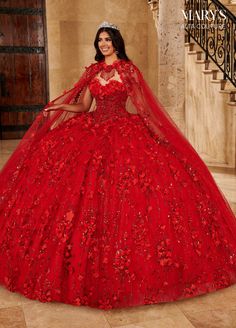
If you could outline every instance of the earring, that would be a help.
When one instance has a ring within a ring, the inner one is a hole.
[[[117,49],[115,53],[118,54],[119,52],[118,53]]]

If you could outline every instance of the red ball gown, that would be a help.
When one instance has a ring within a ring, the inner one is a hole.
[[[207,167],[155,99],[136,66],[131,62],[117,60],[111,66],[101,62],[90,65],[74,88],[66,92],[51,103],[76,103],[83,97],[84,91],[88,87],[96,102],[94,109],[88,112],[69,114],[62,110],[46,116],[44,111],[39,113],[32,125],[3,169],[0,176],[0,283],[12,292],[19,292],[28,298],[46,302],[54,301],[77,305],[86,305],[103,309],[118,308],[172,301],[196,296],[230,286],[236,282],[236,219],[223,195],[216,185]],[[128,111],[128,99],[137,112]]]

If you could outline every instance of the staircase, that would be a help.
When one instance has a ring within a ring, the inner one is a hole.
[[[185,11],[195,13],[191,16],[189,15],[186,24],[186,51],[185,55],[186,69],[186,134],[190,140],[206,162],[208,166],[213,167],[224,168],[236,172],[236,60],[236,39],[235,35],[236,25],[236,18],[224,5],[236,8],[236,4],[230,4],[228,0],[223,0],[224,4],[217,0],[185,0]],[[201,16],[201,21],[196,13],[202,13],[210,10],[219,13],[213,18]],[[224,11],[225,17],[223,20],[219,12]],[[198,134],[193,130],[198,127]]]
[[[236,60],[235,56],[236,42],[235,32],[236,28],[236,16],[228,9],[230,8],[235,10],[236,5],[232,4],[230,0],[218,1],[220,0],[185,0],[185,10],[187,14],[185,29],[187,34],[186,35],[188,42],[193,39],[204,51],[206,60],[211,59],[224,74],[224,79],[230,80],[236,88]]]
[[[226,40],[224,51],[229,50],[229,54],[225,52],[225,60],[222,64],[220,58],[217,54],[219,48],[217,43],[215,43],[216,54],[215,55],[206,40],[209,36],[206,31],[201,31],[200,33],[190,30],[187,35],[187,41],[185,44],[186,76],[186,135],[209,168],[215,180],[227,198],[236,215],[236,73],[236,58],[235,54],[236,44],[236,40],[232,39],[232,33],[224,34],[220,31],[217,31],[219,37],[216,41],[222,44]],[[194,11],[200,8],[196,6],[212,5],[223,6],[218,1],[200,0],[196,1],[195,5],[194,0],[188,1],[186,0],[185,3],[188,10],[193,9],[189,6],[194,5]],[[229,0],[220,1],[231,12],[228,19],[232,21],[232,26],[235,24],[232,13],[236,15],[236,4],[231,4]],[[197,126],[198,131],[195,130]]]
[[[214,62],[208,59],[203,59],[204,57],[204,52],[196,43],[192,42],[193,43],[185,43],[185,48],[186,46],[188,51],[188,55],[196,56],[195,57],[195,63],[201,66],[202,72],[203,74],[210,75],[211,77],[211,83],[218,84],[219,86],[219,92],[228,96],[226,99],[227,104],[230,105],[235,106],[236,104],[236,88],[231,82],[226,79],[224,79],[224,75],[222,71],[214,64]]]

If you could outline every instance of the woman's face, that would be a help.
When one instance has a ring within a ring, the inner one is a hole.
[[[98,41],[98,46],[101,52],[104,56],[110,56],[115,53],[116,49],[113,47],[112,40],[108,33],[104,31],[100,33]]]

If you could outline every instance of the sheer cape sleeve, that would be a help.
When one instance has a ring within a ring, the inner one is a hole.
[[[217,208],[230,220],[232,225],[236,227],[236,223],[235,216],[228,202],[213,178],[208,168],[204,162],[182,132],[178,127],[164,108],[160,103],[148,85],[139,69],[131,62],[126,62],[118,68],[120,76],[125,83],[130,100],[127,106],[127,111],[139,114],[151,135],[158,143],[162,143],[184,166],[187,173],[191,176],[193,181],[204,191],[206,198],[213,199],[217,202],[218,206]],[[148,164],[148,157],[147,159],[147,166]]]
[[[12,180],[16,178],[24,161],[27,156],[30,156],[30,152],[31,148],[37,144],[45,135],[51,131],[60,124],[66,121],[73,116],[79,115],[82,113],[75,113],[64,111],[63,109],[49,112],[45,112],[44,109],[54,104],[73,104],[78,103],[81,99],[90,81],[97,73],[99,69],[99,63],[94,63],[87,67],[77,83],[74,84],[73,88],[65,92],[53,100],[48,103],[38,114],[33,122],[19,143],[17,147],[9,159],[5,164],[2,169],[0,175],[0,194],[1,192],[1,185],[4,185]]]

